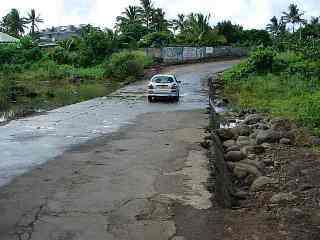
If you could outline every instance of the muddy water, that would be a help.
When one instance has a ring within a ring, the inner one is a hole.
[[[182,81],[181,92],[181,99],[180,103],[160,102],[150,104],[146,101],[145,92],[146,81],[136,83],[121,89],[108,97],[99,98],[50,111],[45,114],[13,121],[4,126],[0,126],[0,186],[8,183],[13,177],[21,174],[36,166],[56,157],[72,146],[83,143],[89,140],[117,130],[121,126],[131,123],[138,115],[149,112],[172,111],[205,108],[208,104],[206,84],[207,77],[216,72],[224,70],[239,61],[222,62],[199,64],[171,67],[165,71],[176,74],[177,78]]]

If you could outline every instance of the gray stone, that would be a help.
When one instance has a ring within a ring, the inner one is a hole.
[[[254,147],[253,145],[252,152],[255,154],[259,154],[257,155],[265,153],[265,148],[261,145],[255,145]]]
[[[225,156],[225,160],[227,161],[236,162],[243,160],[246,156],[240,151],[232,151],[228,152]]]
[[[233,171],[234,175],[239,179],[241,179],[245,178],[248,174],[248,172],[243,169],[244,168],[238,167],[236,166]]]
[[[247,116],[243,122],[243,124],[250,125],[256,124],[257,123],[261,121],[262,119],[263,121],[263,117],[261,115],[257,114],[251,114]]]
[[[265,168],[265,165],[263,161],[261,161],[254,159],[255,160],[248,159],[246,159],[239,162],[242,163],[254,166],[261,170],[262,172]]]
[[[269,128],[269,126],[267,124],[263,123],[257,123],[249,126],[254,129],[264,130],[268,130]]]
[[[258,169],[258,168],[252,165],[240,162],[236,163],[235,163],[233,171],[236,177],[241,178],[248,176],[246,175],[251,175],[255,177],[255,178],[258,177],[262,176],[262,174]]]
[[[251,142],[250,141],[249,137],[245,136],[239,136],[237,140],[237,144],[241,147],[245,146],[250,145]]]
[[[267,130],[263,131],[259,131],[258,136],[257,134],[256,140],[258,145],[264,143],[275,143],[279,141],[281,137],[280,133],[272,130]]]
[[[233,137],[235,137],[233,133],[230,129],[226,129],[222,128],[220,129],[219,129],[215,131],[217,135],[218,135],[221,140],[221,141],[225,141],[230,140],[235,138]]]
[[[242,125],[238,127],[239,131],[239,135],[242,136],[248,136],[252,133],[252,129],[248,126],[246,125]]]
[[[232,146],[236,145],[236,141],[234,140],[228,140],[224,142],[223,141],[223,146],[226,148],[228,148]]]
[[[240,146],[236,145],[232,145],[234,146],[229,146],[231,147],[227,148],[226,152],[235,151],[240,151]]]
[[[296,197],[298,196],[296,196],[291,193],[280,193],[273,195],[273,196],[270,200],[271,203],[277,203],[286,202],[290,202],[298,198]]]
[[[267,157],[263,159],[263,163],[267,166],[272,166],[274,164],[274,160],[272,158],[268,157]]]
[[[314,145],[320,145],[320,138],[318,137],[312,136],[311,139],[311,143]]]
[[[270,121],[271,125],[271,129],[275,131],[290,131],[292,128],[292,123],[289,119],[283,118],[275,118]]]
[[[280,140],[280,144],[286,145],[290,145],[291,144],[291,140],[287,138],[281,138]]]
[[[250,188],[250,191],[254,192],[262,190],[266,187],[271,185],[275,185],[277,182],[277,181],[269,177],[261,176],[262,177],[258,177],[252,184]]]

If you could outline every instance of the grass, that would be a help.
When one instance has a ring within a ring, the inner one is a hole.
[[[320,84],[319,77],[315,76],[308,76],[298,73],[292,73],[286,70],[293,64],[305,64],[304,60],[299,56],[293,53],[282,53],[275,56],[277,63],[281,58],[281,63],[286,65],[286,68],[276,73],[267,73],[259,74],[251,70],[251,73],[243,74],[248,72],[246,63],[243,63],[226,72],[223,76],[225,83],[225,94],[234,104],[236,108],[243,109],[249,109],[253,108],[259,111],[268,113],[272,116],[278,116],[290,118],[298,123],[302,126],[306,127],[312,130],[315,134],[320,136]]]

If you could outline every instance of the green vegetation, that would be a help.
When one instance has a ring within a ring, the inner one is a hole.
[[[314,20],[309,23],[302,21],[302,15],[296,6],[289,5],[289,14],[284,13],[286,22],[281,22],[275,21],[276,17],[271,19],[271,23],[267,27],[273,36],[273,46],[269,47],[259,47],[255,49],[247,60],[236,66],[232,69],[224,73],[223,77],[226,84],[226,94],[235,101],[240,108],[254,108],[260,111],[267,112],[275,116],[283,116],[288,117],[313,130],[316,134],[320,135],[320,40],[319,42],[320,26],[319,22]],[[291,23],[292,27],[292,31],[287,31],[282,27],[287,23]],[[300,27],[297,32],[294,28],[295,24],[303,22],[307,25]],[[279,31],[275,32],[275,26],[278,26]]]

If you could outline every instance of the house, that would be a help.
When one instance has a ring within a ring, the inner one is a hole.
[[[56,45],[56,42],[59,41],[67,39],[73,36],[80,36],[81,34],[81,29],[86,25],[73,26],[75,25],[71,25],[67,26],[63,26],[48,28],[43,30],[39,32],[38,33],[40,41],[40,46],[47,46]]]
[[[19,39],[13,37],[5,33],[0,32],[0,44],[16,43],[19,42]]]

